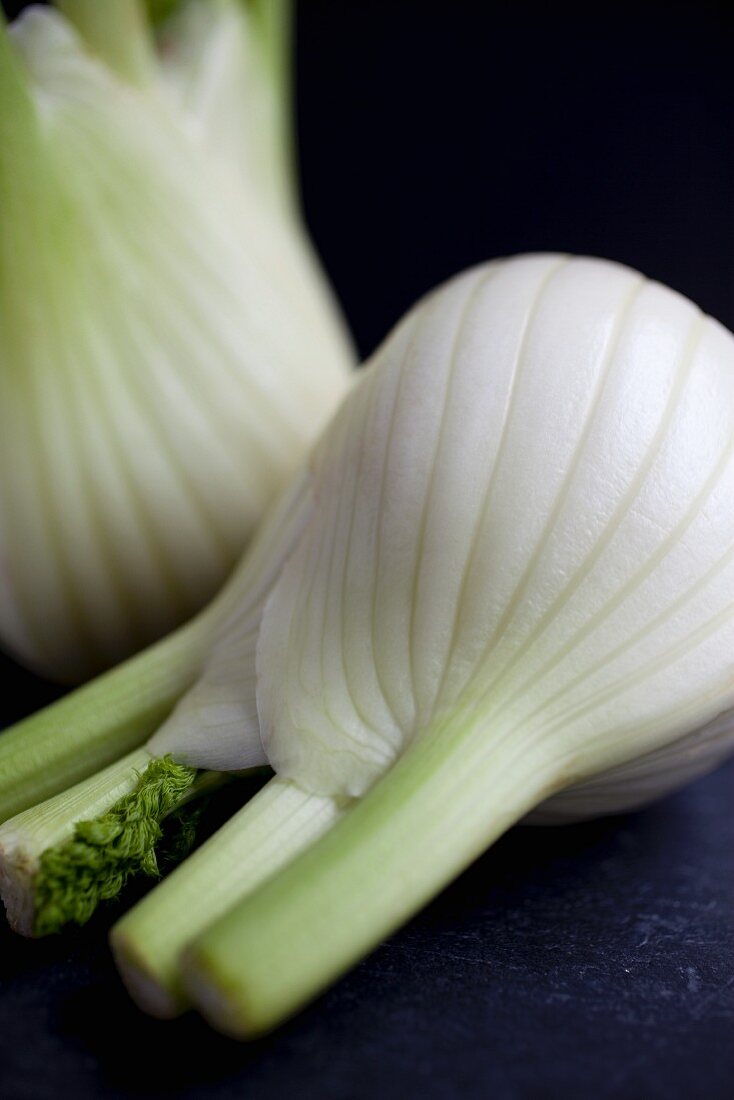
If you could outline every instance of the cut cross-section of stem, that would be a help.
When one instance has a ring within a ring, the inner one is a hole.
[[[0,828],[0,888],[11,928],[25,935],[44,935],[61,930],[67,923],[83,924],[90,919],[100,902],[116,897],[130,878],[138,874],[157,877],[159,871],[156,851],[163,834],[163,821],[194,798],[221,785],[227,777],[221,773],[203,772],[176,763],[169,758],[155,759],[142,747],[84,782],[9,821]]]

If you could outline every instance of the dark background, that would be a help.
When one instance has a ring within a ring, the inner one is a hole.
[[[194,1018],[163,1026],[138,1015],[120,989],[104,943],[111,915],[103,914],[85,931],[35,945],[0,932],[0,1095],[4,1098],[183,1095],[193,1097],[317,1097],[327,1100],[475,1097],[730,1100],[734,1092],[734,768],[730,766],[639,816],[555,830],[516,829],[432,906],[308,1011],[271,1038],[248,1048],[217,1038]],[[304,202],[310,226],[365,355],[417,296],[467,264],[518,251],[554,249],[613,257],[673,286],[731,327],[734,322],[734,37],[722,5],[588,6],[584,15],[557,5],[303,0],[300,7],[298,96]],[[10,721],[50,698],[51,690],[6,662],[0,667],[0,718]]]

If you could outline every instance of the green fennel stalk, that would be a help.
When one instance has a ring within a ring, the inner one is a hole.
[[[85,686],[16,724],[0,735],[0,823],[72,786],[145,742],[166,717],[185,690],[195,682],[208,649],[218,609],[213,607],[167,638]]]
[[[156,1017],[170,1018],[185,1010],[190,1003],[180,978],[179,957],[183,948],[209,925],[305,849],[337,821],[346,808],[346,802],[304,792],[293,783],[275,778],[153,891],[121,918],[111,931],[111,945],[124,982],[139,1006]]]
[[[217,1029],[237,1038],[254,1038],[289,1017],[410,917],[534,805],[563,784],[563,759],[544,745],[486,737],[486,731],[470,722],[464,730],[448,724],[425,736],[313,847],[224,915],[185,950],[180,978],[196,1006]]]

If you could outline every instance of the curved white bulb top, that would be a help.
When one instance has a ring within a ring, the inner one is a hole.
[[[351,348],[289,196],[281,130],[271,122],[282,104],[273,65],[265,60],[252,5],[226,0],[189,5],[165,34],[165,61],[150,53],[150,70],[137,81],[125,78],[94,49],[114,25],[114,14],[136,7],[126,0],[103,5],[65,0],[86,42],[58,12],[35,7],[0,37],[0,202],[0,640],[22,660],[56,678],[73,682],[115,662],[180,623],[212,596],[235,563],[270,499],[294,471],[348,386]]]
[[[629,809],[713,767],[734,743],[734,337],[681,296],[620,265],[593,259],[530,255],[492,263],[458,276],[416,306],[375,354],[236,574],[225,597],[232,611],[201,677],[149,745],[199,767],[239,769],[269,760],[279,773],[318,793],[361,796],[415,739],[445,724],[474,724],[490,738],[534,739],[537,751],[561,754],[564,790],[545,803],[536,817],[552,821]]]
[[[476,268],[451,281],[414,308],[382,347],[318,445],[311,478],[314,508],[306,529],[269,598],[258,641],[257,700],[265,750],[277,772],[316,792],[358,797],[418,738],[459,722],[496,739],[517,738],[557,761],[559,784],[572,785],[676,742],[681,775],[689,777],[733,747],[734,653],[734,337],[683,297],[615,263],[552,255],[529,255]],[[668,789],[676,766],[668,755],[662,772]],[[604,808],[625,797],[623,783]]]

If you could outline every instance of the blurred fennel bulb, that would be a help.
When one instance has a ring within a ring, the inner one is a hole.
[[[8,30],[0,30],[0,640],[20,659],[51,677],[75,682],[120,660],[186,619],[212,596],[234,565],[274,493],[293,470],[347,388],[352,351],[293,204],[285,98],[287,13],[282,0],[192,0],[160,28],[160,57],[149,26],[135,0],[63,0],[61,13],[33,7]]]

